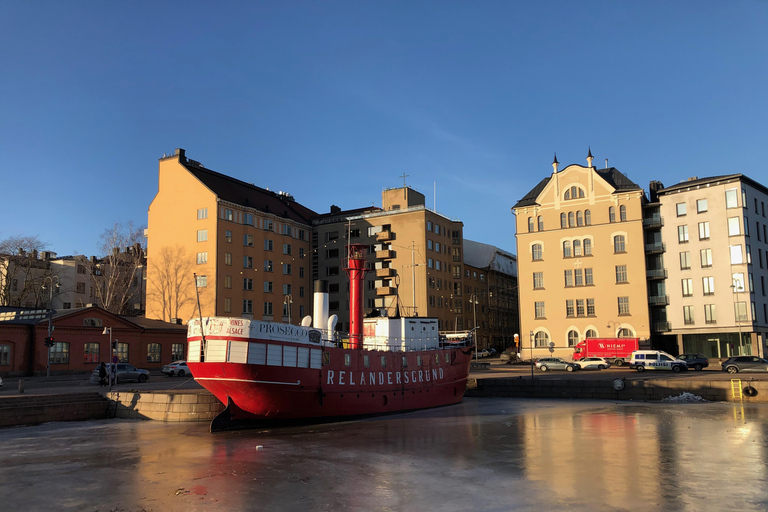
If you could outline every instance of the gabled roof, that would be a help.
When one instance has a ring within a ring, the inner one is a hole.
[[[519,201],[512,207],[514,208],[533,205],[537,203],[537,199],[540,194],[549,182],[552,177],[547,177],[542,180]]]
[[[660,195],[692,187],[697,187],[703,185],[709,185],[722,182],[742,181],[763,192],[764,193],[768,194],[768,188],[761,184],[742,174],[731,174],[729,175],[722,175],[709,177],[698,179],[692,179],[667,187],[661,189],[657,192]]]
[[[296,202],[291,197],[273,192],[189,162],[180,159],[180,163],[191,173],[222,200],[242,206],[253,208],[259,211],[271,214],[309,225],[312,219],[317,217],[317,213]]]

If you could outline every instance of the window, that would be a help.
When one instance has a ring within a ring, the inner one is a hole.
[[[688,226],[686,225],[680,225],[682,226],[678,226],[678,239],[679,243],[687,243],[689,240],[688,230]]]
[[[567,227],[566,213],[561,213],[560,216],[560,225],[563,229]]]
[[[629,297],[618,297],[618,315],[630,315],[629,304]]]
[[[534,230],[534,221],[533,217],[528,217],[528,232],[533,232]],[[428,222],[428,228],[426,229],[430,230],[431,226],[429,225],[432,223]]]
[[[614,252],[617,253],[621,253],[625,252],[625,237],[622,235],[618,235],[614,236]]]
[[[627,214],[626,207],[625,205],[621,205],[620,208],[620,221],[622,221],[622,222],[627,220]]]
[[[286,255],[291,255],[292,253],[292,248],[291,244],[283,244],[283,254]]]
[[[677,203],[676,205],[676,209],[677,215],[678,217],[687,215],[686,214],[686,203],[682,202],[684,203]]]
[[[544,318],[545,316],[545,305],[544,301],[536,301],[534,305],[535,307],[535,318]]]
[[[159,363],[161,360],[161,344],[157,343],[149,343],[147,347],[147,363]]]
[[[738,302],[734,304],[736,321],[739,322],[747,321],[747,317],[746,302]]]
[[[627,265],[617,265],[615,267],[616,279],[616,283],[628,283],[627,276]]]
[[[51,348],[49,355],[51,364],[69,364],[69,355],[70,351],[69,348],[70,344],[66,342],[55,342]]]
[[[596,331],[592,329],[588,329],[585,334],[585,338],[595,338],[598,336],[597,331]]]
[[[84,363],[96,363],[100,362],[99,351],[99,343],[84,343]],[[0,354],[0,365],[2,365],[2,358]]]
[[[745,291],[745,282],[743,273],[732,273],[732,284],[734,292],[739,293]]]
[[[615,209],[615,207],[614,206],[610,206],[609,209],[609,222],[614,223],[612,222],[616,222]]]
[[[334,231],[332,232],[327,232],[325,235],[325,240],[326,242],[336,240],[338,239],[339,235],[338,231]]]
[[[544,223],[543,218],[540,214],[537,218],[538,224],[538,229],[539,231],[543,231],[544,229]]]
[[[679,253],[680,259],[680,266],[681,270],[688,270],[691,268],[690,265],[690,252],[686,251]]]
[[[244,213],[243,216],[243,224],[250,225],[254,225],[254,218],[252,214]]]
[[[714,304],[707,304],[704,306],[705,314],[705,322],[708,324],[712,324],[716,323],[716,310]]]
[[[583,214],[581,211],[577,211],[576,214],[576,222],[579,227],[584,225],[584,221]]]
[[[207,219],[208,215],[208,209],[206,208],[200,208],[202,209],[197,209],[197,219],[200,220]]]
[[[197,254],[197,259],[196,257],[197,264],[203,264],[207,263],[208,259],[207,252],[200,252],[198,253]]]
[[[728,228],[729,236],[733,236],[740,235],[740,228],[739,217],[728,217]]]
[[[585,268],[584,271],[585,284],[586,286],[590,286],[594,284],[593,279],[593,269],[591,268]]]
[[[694,325],[693,306],[691,305],[685,305],[687,306],[683,306],[683,310],[684,322],[685,325]]]
[[[543,280],[543,272],[534,272],[533,275],[533,285],[534,289],[539,289],[544,287]]]
[[[184,350],[184,344],[180,343],[173,343],[171,346],[171,357],[172,361],[177,361],[185,359]]]
[[[574,240],[573,243],[573,253],[575,257],[577,257],[582,256],[581,241],[579,240]]]
[[[711,249],[700,249],[701,268],[708,268],[712,267],[712,253]]]
[[[739,264],[743,263],[743,259],[742,246],[740,245],[736,245],[734,246],[730,246],[730,260],[731,264]]]
[[[202,288],[207,287],[207,276],[205,275],[200,275],[202,276],[197,276],[197,279],[196,284],[198,288]]]
[[[576,312],[577,316],[582,317],[585,315],[584,300],[585,299],[577,299],[576,302]]]
[[[699,222],[698,224],[699,236],[699,240],[706,240],[710,238],[710,234],[709,223],[708,221],[706,222]]]
[[[568,227],[575,227],[575,217],[574,212],[569,212],[568,215]]]
[[[292,236],[292,227],[288,225],[284,224],[282,227],[282,234],[285,235]]]
[[[0,366],[6,366],[10,365],[10,346],[6,345],[0,345]]]
[[[233,219],[233,211],[230,209],[222,209],[222,217],[226,220],[232,221]]]
[[[568,333],[568,346],[571,347],[575,347],[579,340],[579,336],[577,331],[571,329]]]
[[[233,300],[229,297],[225,297],[224,300],[224,312],[229,313],[231,313],[232,301]]]
[[[692,278],[681,279],[682,289],[682,293],[683,297],[689,297],[693,296],[692,282]]]
[[[207,241],[207,230],[198,230],[197,233],[197,242],[202,242]]]
[[[696,205],[697,203],[697,213],[701,213],[706,212],[708,208],[707,205],[707,199],[698,199]]]
[[[244,234],[243,237],[243,245],[245,246],[252,247],[254,244],[254,239],[253,235],[249,234]]]
[[[225,233],[225,240],[227,243],[231,243],[232,241],[232,231],[230,230],[226,230]]]
[[[271,260],[264,260],[264,271],[267,272],[273,272],[273,261]]]
[[[243,268],[253,268],[253,258],[249,256],[244,256],[243,259]]]
[[[548,337],[547,333],[542,331],[539,331],[535,333],[534,338],[536,347],[547,347],[548,345]]]
[[[224,257],[224,261],[225,265],[232,265],[232,254],[230,253],[225,253]]]
[[[726,208],[738,208],[738,190],[734,188],[735,189],[730,189],[725,191],[726,199]]]
[[[85,294],[85,283],[81,282],[77,283],[76,284],[76,293],[81,294]]]
[[[703,295],[714,295],[714,276],[702,277]]]
[[[224,278],[224,287],[228,289],[231,289],[232,287],[232,279],[230,275],[225,275]]]
[[[244,299],[243,302],[243,313],[246,314],[252,314],[253,312],[253,301],[250,299]]]
[[[292,294],[292,285],[290,284],[283,284],[283,295],[288,295]]]
[[[543,248],[542,244],[532,244],[532,260],[536,261],[543,259]],[[456,268],[459,268],[458,272],[459,278],[461,274],[460,267],[459,267],[454,267],[454,275],[456,272]]]
[[[292,268],[291,264],[284,263],[283,266],[283,275],[291,275],[292,273]]]
[[[243,290],[248,291],[252,291],[253,289],[253,279],[251,278],[243,278]]]
[[[592,255],[592,248],[591,239],[584,239],[583,242],[583,250],[584,256],[588,256]]]
[[[587,209],[587,210],[584,211],[584,215],[585,225],[589,226],[590,224],[591,226],[591,211]]]
[[[565,284],[566,287],[570,287],[573,286],[573,270],[565,270],[564,272]]]
[[[569,258],[572,256],[571,247],[571,242],[567,240],[563,242],[563,257],[565,258]]]
[[[588,298],[587,300],[586,298],[587,306],[587,315],[590,316],[595,316],[595,302],[594,298]],[[595,335],[589,337],[596,337],[596,333]],[[588,331],[588,337],[589,335],[589,331]],[[590,331],[593,332],[595,331]]]
[[[582,269],[575,269],[574,272],[574,285],[577,286],[583,286],[583,274]]]
[[[299,258],[302,259],[305,257],[305,252],[304,248],[299,248]]]
[[[269,281],[264,281],[263,285],[264,293],[273,293],[273,282]]]
[[[273,240],[269,239],[264,239],[264,250],[267,251],[273,251]]]

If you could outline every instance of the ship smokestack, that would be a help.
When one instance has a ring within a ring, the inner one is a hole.
[[[322,330],[326,329],[328,320],[329,310],[328,282],[323,280],[316,280],[314,283],[314,293],[313,326],[314,328]]]
[[[364,258],[367,252],[368,246],[361,244],[350,244],[348,247],[349,258],[346,270],[349,276],[350,288],[350,326],[349,330],[350,342],[350,348],[355,349],[362,348],[363,334],[363,303],[364,299],[363,292],[363,284],[366,271]]]

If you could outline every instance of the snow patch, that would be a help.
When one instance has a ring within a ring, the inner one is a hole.
[[[677,396],[670,396],[666,398],[662,399],[662,402],[686,403],[709,402],[700,396],[688,392],[684,392]]]

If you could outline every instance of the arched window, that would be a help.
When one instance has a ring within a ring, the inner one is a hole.
[[[574,212],[569,212],[568,215],[568,227],[575,227],[575,219]]]
[[[579,240],[574,240],[573,243],[573,253],[575,257],[578,257],[582,255],[581,241]]]
[[[633,334],[631,330],[626,328],[623,328],[618,331],[618,337],[620,338],[624,338],[633,337]]]
[[[537,331],[534,336],[535,342],[535,346],[538,347],[547,347],[548,345],[548,337],[547,333],[542,331]]]
[[[591,212],[588,208],[584,213],[585,225],[589,226],[590,224],[591,226]]]
[[[565,228],[567,227],[566,220],[566,215],[565,213],[561,213],[560,216],[560,220],[561,228]]]
[[[626,221],[627,219],[627,214],[626,207],[625,205],[621,205],[620,208],[620,221]]]
[[[159,363],[161,360],[161,344],[157,343],[149,343],[147,350],[147,363]]]
[[[615,208],[614,206],[610,206],[609,209],[609,222],[614,223],[612,222],[616,222],[615,213]]]
[[[538,224],[538,231],[543,231],[544,229],[544,221],[542,216],[540,214],[537,218]]]
[[[592,248],[591,239],[584,239],[583,242],[583,252],[585,256],[589,256],[592,255]]]
[[[581,211],[577,211],[576,214],[576,218],[577,226],[583,226],[584,224],[583,214]]]
[[[564,194],[564,198],[565,200],[569,200],[570,198],[570,189],[566,189],[565,193]]]
[[[593,329],[588,329],[585,334],[585,338],[597,338],[598,336],[597,332]]]
[[[568,346],[570,347],[574,347],[579,341],[579,336],[577,331],[575,330],[570,330],[568,333]]]
[[[532,247],[532,258],[534,261],[543,259],[543,248],[541,244],[534,244]]]
[[[616,253],[620,253],[625,252],[625,237],[622,235],[618,235],[614,236],[614,252]]]
[[[571,249],[571,242],[567,240],[563,242],[563,257],[568,258],[572,256]]]
[[[576,186],[571,186],[570,188],[565,190],[564,195],[564,199],[566,200],[580,198],[584,198],[584,191]]]
[[[534,230],[534,221],[533,217],[528,217],[528,232],[533,232]]]

